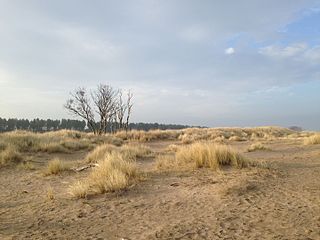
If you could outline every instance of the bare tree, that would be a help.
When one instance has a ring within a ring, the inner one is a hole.
[[[129,122],[130,118],[133,105],[132,101],[133,95],[130,90],[127,95],[127,106],[126,104],[127,115],[125,127],[126,131],[128,131],[129,126]]]
[[[127,105],[126,104],[123,100],[122,93],[122,91],[119,91],[117,104],[116,111],[116,120],[118,127],[117,125],[118,130],[120,130],[124,129],[124,125],[125,125],[124,121],[125,115],[127,109]]]
[[[117,103],[117,96],[119,93],[119,91],[113,89],[111,86],[100,84],[97,89],[97,90],[92,93],[92,98],[96,108],[96,112],[99,116],[100,118],[99,125],[98,134],[106,133],[107,129],[107,124],[111,121],[115,114],[115,110]]]
[[[108,85],[100,84],[95,91],[91,92],[91,100],[88,96],[87,92],[85,88],[80,88],[73,93],[71,93],[71,97],[64,106],[67,110],[73,114],[82,118],[87,121],[87,126],[96,134],[102,134],[107,132],[108,125],[110,127],[110,131],[113,132],[119,130],[124,129],[128,130],[129,123],[132,107],[133,106],[132,101],[133,95],[129,90],[126,101],[126,103],[123,98],[122,90],[117,90]],[[94,120],[96,115],[98,117],[98,121]],[[126,119],[126,122],[123,121]]]
[[[94,114],[93,110],[90,104],[90,100],[87,96],[87,93],[85,88],[80,88],[75,91],[76,92],[69,94],[73,97],[72,98],[67,100],[66,104],[63,106],[72,114],[78,116],[82,118],[86,121],[87,125],[95,134],[97,133],[95,121]]]

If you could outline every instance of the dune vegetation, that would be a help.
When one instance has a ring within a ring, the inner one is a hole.
[[[105,154],[102,159],[98,159],[96,167],[92,171],[87,178],[81,181],[78,181],[71,186],[70,187],[70,191],[71,195],[77,198],[82,198],[90,194],[110,192],[116,191],[124,189],[137,180],[139,175],[136,165],[134,161],[128,159],[126,155],[120,152],[111,152]]]
[[[316,134],[305,138],[304,143],[306,145],[311,145],[320,144],[320,134]]]
[[[213,170],[218,170],[225,166],[229,166],[237,168],[241,168],[246,167],[252,165],[252,163],[246,159],[239,153],[231,149],[229,146],[211,143],[198,142],[187,146],[183,146],[179,148],[174,155],[160,156],[157,161],[157,165],[158,169],[190,169],[205,168],[209,168]]]
[[[248,149],[248,152],[252,152],[262,150],[269,150],[268,148],[264,146],[261,142],[258,142],[251,144]]]

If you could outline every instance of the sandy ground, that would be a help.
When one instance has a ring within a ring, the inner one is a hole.
[[[272,163],[272,170],[264,169],[226,170],[219,173],[204,169],[190,172],[158,172],[154,170],[154,159],[141,159],[138,163],[140,168],[148,172],[145,180],[125,191],[94,196],[87,199],[73,200],[68,193],[68,186],[76,180],[85,177],[90,170],[77,173],[69,172],[56,176],[43,177],[41,169],[52,155],[38,155],[37,170],[28,170],[13,168],[0,168],[0,239],[132,239],[289,239],[320,239],[320,146],[303,146],[300,142],[288,141],[274,141],[266,144],[272,151],[244,152],[250,143],[245,142],[233,143],[234,147],[244,153],[248,158]],[[84,151],[76,154],[59,156],[71,162],[81,160],[85,155]],[[156,152],[160,152],[171,142],[159,142],[149,144]],[[51,201],[46,194],[51,188],[55,198]]]

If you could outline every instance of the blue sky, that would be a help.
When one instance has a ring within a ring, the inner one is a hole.
[[[320,129],[320,24],[320,1],[296,0],[269,1],[247,0],[240,1],[188,0],[154,0],[84,1],[78,0],[34,1],[0,0],[0,116],[5,117],[32,118],[59,118],[70,117],[62,107],[70,91],[80,86],[92,88],[99,83],[106,83],[118,88],[131,89],[134,93],[135,105],[133,121],[172,123],[213,126],[299,125],[309,129]]]

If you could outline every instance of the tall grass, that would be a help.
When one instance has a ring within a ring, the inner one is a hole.
[[[68,130],[63,130],[59,131],[42,133],[36,133],[25,131],[16,131],[5,133],[0,134],[0,150],[3,150],[9,147],[14,149],[19,152],[37,152],[60,153],[70,153],[68,152],[90,149],[96,144],[109,143],[118,146],[122,145],[123,141],[122,140],[111,135],[96,136],[91,134]]]
[[[221,167],[226,166],[230,166],[238,168],[244,168],[252,164],[241,155],[233,150],[229,147],[225,145],[220,145],[209,143],[202,143],[198,142],[190,145],[179,148],[175,155],[163,156],[159,157],[157,161],[157,167],[160,169],[171,169],[169,168],[184,169],[209,168],[215,170],[221,169]]]
[[[3,166],[20,163],[22,160],[22,156],[15,148],[9,147],[0,152],[0,167]]]
[[[111,192],[121,190],[126,188],[137,180],[139,175],[136,165],[133,161],[128,160],[124,154],[119,152],[112,152],[104,156],[103,160],[98,161],[97,167],[94,168],[91,173],[87,178],[82,181],[77,181],[74,185],[70,186],[70,191],[71,195],[77,198],[82,198],[86,196],[90,193],[92,194],[99,193]]]
[[[315,135],[308,137],[307,136],[304,140],[304,144],[307,145],[311,145],[320,144],[320,134],[315,134]]]

